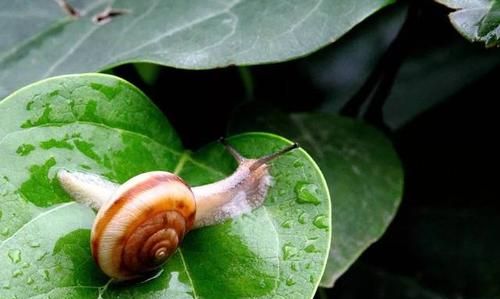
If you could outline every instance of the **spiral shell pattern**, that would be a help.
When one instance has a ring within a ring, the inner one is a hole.
[[[192,227],[195,219],[196,203],[192,191],[182,179],[171,173],[158,171],[140,174],[119,187],[110,200],[99,210],[92,230],[91,239],[92,253],[97,264],[107,275],[118,280],[133,279],[159,268],[176,250],[182,241],[184,236]]]

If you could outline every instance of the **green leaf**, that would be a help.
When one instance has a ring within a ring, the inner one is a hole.
[[[453,9],[457,10],[449,15],[451,23],[463,36],[472,41],[479,41],[485,43],[486,47],[500,47],[500,0],[434,0]]]
[[[317,161],[325,176],[332,195],[333,211],[333,242],[325,272],[320,286],[331,287],[339,276],[343,274],[362,252],[371,244],[379,239],[393,218],[399,205],[402,196],[403,174],[400,162],[391,144],[383,134],[367,125],[350,119],[320,113],[282,115],[262,113],[257,119],[245,119],[244,113],[240,113],[237,121],[231,127],[230,132],[239,132],[249,129],[266,130],[277,133],[299,142],[311,155]],[[255,115],[248,112],[246,115]]]
[[[305,151],[295,150],[272,163],[271,172],[275,182],[268,195],[264,207],[219,225],[190,232],[182,245],[157,278],[138,284],[118,285],[110,283],[94,264],[90,251],[89,236],[94,214],[90,209],[71,201],[54,178],[58,169],[89,171],[119,182],[146,171],[162,169],[176,172],[193,186],[221,179],[235,169],[235,160],[216,142],[192,154],[184,149],[173,128],[147,97],[129,83],[110,75],[87,74],[52,78],[21,89],[0,103],[0,297],[69,298],[248,298],[252,297],[265,298],[312,298],[324,269],[330,244],[330,203],[328,190],[321,172]],[[245,156],[255,157],[270,153],[291,143],[279,136],[262,133],[249,133],[230,138],[230,142]],[[300,203],[294,186],[308,182],[317,204]],[[297,163],[301,164],[300,168],[289,167]],[[323,219],[320,226],[314,219]]]
[[[317,0],[313,1],[291,0],[244,0],[224,1],[208,0],[134,1],[118,0],[111,2],[114,8],[127,10],[126,14],[115,17],[103,26],[92,22],[92,17],[104,10],[109,3],[105,1],[69,1],[81,13],[79,18],[70,17],[52,0],[33,1],[6,1],[2,4],[0,24],[0,98],[24,85],[53,75],[103,70],[109,67],[130,62],[151,62],[179,68],[202,69],[236,65],[244,65],[282,61],[305,55],[336,40],[365,18],[395,0]]]

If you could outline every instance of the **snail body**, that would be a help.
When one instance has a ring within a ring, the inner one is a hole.
[[[91,249],[95,262],[105,274],[116,280],[128,280],[143,277],[157,271],[177,249],[184,237],[190,230],[216,224],[251,211],[262,205],[271,183],[267,162],[299,146],[295,144],[276,153],[257,159],[246,159],[233,148],[223,141],[227,149],[238,162],[238,167],[232,175],[217,182],[192,188],[177,175],[166,171],[156,171],[139,174],[121,185],[110,182],[99,176],[88,173],[60,170],[57,175],[61,185],[72,198],[93,208],[98,211],[91,232]]]

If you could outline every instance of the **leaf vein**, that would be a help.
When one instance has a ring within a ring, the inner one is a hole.
[[[138,46],[129,50],[118,55],[115,60],[118,61],[123,58],[130,54],[140,50],[146,47],[157,43],[166,38],[193,27],[197,25],[226,13],[230,13],[230,10],[241,1],[235,1],[221,11],[215,12],[194,20],[174,29],[166,31],[166,32]]]
[[[183,265],[186,271],[186,274],[189,281],[192,287],[194,299],[199,298],[196,292],[193,281],[189,272],[189,270],[185,261],[184,256],[182,252],[181,248],[178,248],[178,251]]]
[[[90,30],[82,36],[79,40],[75,42],[73,46],[52,65],[42,76],[42,78],[48,77],[50,75],[54,72],[57,68],[58,67],[72,55],[83,43],[84,42],[100,27],[96,25],[92,26]]]
[[[2,249],[5,244],[13,238],[20,232],[26,228],[26,227],[40,218],[45,216],[58,210],[74,204],[76,204],[76,202],[68,202],[70,203],[65,203],[58,206],[52,209],[51,209],[39,214],[35,217],[23,225],[15,232],[9,237],[0,243],[0,249]]]

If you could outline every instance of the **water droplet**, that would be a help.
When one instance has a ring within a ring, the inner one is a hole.
[[[8,256],[13,263],[19,263],[21,260],[21,251],[16,249],[12,249],[8,251]]]
[[[296,255],[297,255],[298,251],[295,247],[289,244],[287,244],[283,246],[283,256],[284,260],[287,260]]]
[[[315,217],[313,221],[314,226],[318,227],[316,228],[324,229],[329,228],[329,223],[328,218],[324,215],[319,215]]]
[[[299,216],[298,221],[299,223],[304,224],[307,222],[308,214],[304,212],[302,212]]]
[[[294,263],[291,263],[291,270],[295,272],[297,272],[298,268],[298,264],[296,262],[292,262]]]
[[[288,192],[284,189],[280,189],[278,192],[279,195],[282,196],[286,194]]]
[[[29,101],[26,106],[26,110],[29,111],[32,109],[32,105],[36,102],[34,101]]]
[[[35,241],[33,241],[29,243],[29,246],[33,248],[37,248],[40,247],[40,243]]]
[[[1,210],[0,211],[0,219],[1,219],[3,214]]]
[[[39,261],[43,260],[48,254],[48,252],[43,252],[35,258],[37,259],[35,260]]]
[[[298,182],[295,186],[294,190],[297,196],[297,202],[300,203],[308,203],[316,205],[320,204],[321,202],[317,194],[318,190],[317,186],[313,184],[302,182]]]
[[[280,225],[284,228],[291,228],[293,223],[291,220],[286,220],[288,221],[285,221]]]
[[[25,269],[30,267],[30,264],[25,262],[20,266]]]
[[[81,164],[80,167],[87,170],[91,170],[91,166],[83,164]]]
[[[315,281],[315,279],[313,275],[310,275],[309,280],[310,283],[314,283]]]
[[[296,282],[294,281],[292,276],[291,276],[287,278],[286,283],[287,286],[293,286]]]
[[[16,270],[12,272],[12,277],[15,278],[20,276],[23,275],[23,271],[19,269],[16,269]]]
[[[266,284],[264,280],[260,280],[259,285],[262,289],[265,289],[266,288]]]
[[[44,271],[43,269],[42,275],[45,281],[50,281],[50,274],[49,270],[45,269]]]
[[[26,284],[30,285],[34,283],[35,282],[33,278],[31,277],[29,277],[26,282]]]
[[[10,282],[5,282],[2,286],[3,289],[10,289],[11,287]]]
[[[9,229],[7,228],[3,228],[0,232],[1,235],[4,236],[8,236],[9,233]]]
[[[305,265],[305,269],[310,269],[312,265],[312,263],[310,262]]]
[[[303,161],[297,160],[293,163],[293,167],[298,168],[303,166],[304,164],[301,162]]]
[[[313,245],[315,244],[311,244],[307,246],[304,249],[305,252],[310,253],[318,252],[317,248]]]

